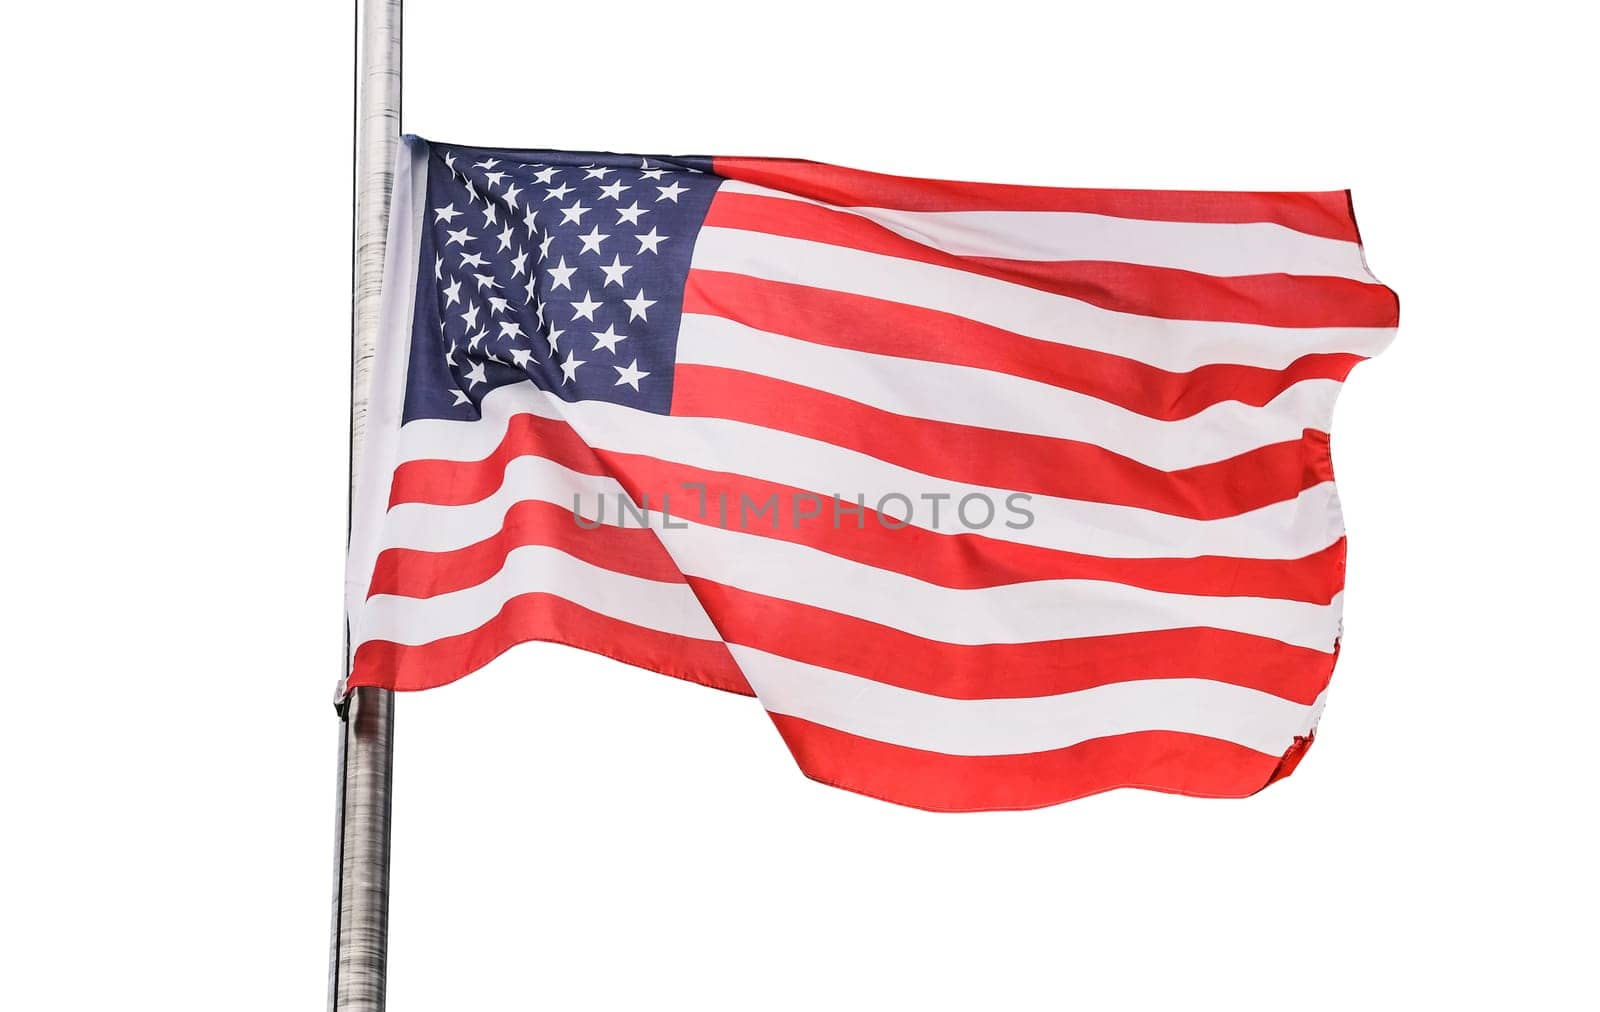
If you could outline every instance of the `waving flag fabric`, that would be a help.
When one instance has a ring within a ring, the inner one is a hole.
[[[1392,340],[1398,300],[1367,271],[1347,192],[1263,193],[1064,189],[901,178],[785,159],[685,158],[464,147],[408,139],[397,175],[380,341],[352,537],[348,606],[355,650],[347,685],[419,690],[461,678],[522,641],[554,640],[677,677],[758,697],[807,776],[861,793],[939,811],[1037,807],[1124,785],[1207,796],[1246,796],[1293,768],[1313,734],[1338,649],[1345,545],[1327,438],[1335,397],[1351,367]]]

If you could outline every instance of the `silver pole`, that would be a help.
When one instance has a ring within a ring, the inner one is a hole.
[[[334,1012],[382,1012],[385,1006],[394,707],[393,692],[363,687],[355,691],[342,707],[336,867],[330,944],[329,1007]],[[376,344],[394,166],[400,132],[402,0],[356,0],[356,75],[350,482],[353,495],[365,434],[371,366]]]

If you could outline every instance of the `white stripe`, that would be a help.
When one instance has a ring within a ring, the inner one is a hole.
[[[527,382],[495,389],[482,401],[483,421],[416,420],[401,427],[401,459],[483,460],[499,445],[511,414],[523,412],[568,422],[589,446],[759,479],[829,496],[839,494],[851,503],[861,494],[870,508],[893,492],[912,497],[945,495],[951,504],[970,494],[988,496],[1002,517],[982,532],[995,539],[1104,557],[1139,558],[1215,555],[1246,558],[1295,559],[1319,551],[1343,536],[1343,526],[1333,482],[1312,486],[1295,498],[1232,517],[1199,521],[1138,508],[1034,495],[1027,505],[1037,519],[1025,529],[1004,527],[1007,490],[934,478],[817,440],[734,421],[647,415],[628,407],[599,401],[565,402]],[[492,512],[482,520],[486,537],[498,529],[499,515]],[[932,527],[925,510],[913,515],[913,524]]]
[[[661,541],[682,572],[758,594],[834,611],[897,629],[925,639],[954,644],[1021,643],[1199,627],[1222,629],[1266,637],[1325,652],[1332,650],[1342,604],[1339,594],[1328,605],[1255,597],[1226,597],[1167,593],[1105,581],[1074,579],[1038,580],[984,588],[950,588],[820,551],[809,546],[762,536],[754,525],[749,532],[691,523],[685,529],[660,531]]]
[[[787,659],[747,647],[731,645],[729,649],[764,706],[771,712],[804,719],[854,735],[921,750],[964,756],[1010,755],[1048,751],[1107,736],[1155,730],[1189,733],[1230,741],[1268,755],[1280,755],[1315,724],[1323,699],[1308,706],[1253,689],[1207,679],[1179,678],[1120,682],[1053,696],[1023,698],[958,700],[922,693]]]
[[[501,531],[506,513],[520,501],[543,501],[578,513],[587,521],[598,521],[610,526],[617,526],[617,495],[626,493],[615,479],[577,472],[542,457],[523,456],[508,463],[503,484],[490,497],[469,505],[446,507],[417,503],[401,503],[390,509],[383,528],[383,547],[432,552],[456,551],[487,539]],[[598,505],[605,502],[606,516],[598,516]],[[684,511],[674,506],[675,517]],[[685,494],[684,499],[692,501],[692,494]]]
[[[1044,341],[1123,356],[1171,371],[1186,372],[1207,364],[1228,363],[1281,369],[1306,354],[1345,352],[1371,357],[1393,340],[1394,328],[1284,328],[1242,323],[1161,319],[1109,310],[1071,298],[969,272],[822,243],[736,229],[704,227],[696,240],[691,267],[850,293],[942,311]]]
[[[494,617],[513,596],[538,592],[554,594],[603,615],[663,632],[707,640],[720,639],[688,585],[649,580],[596,566],[551,547],[534,545],[520,547],[508,553],[504,567],[491,579],[467,589],[423,599],[389,595],[373,595],[363,609],[358,643],[379,640],[416,645],[474,630]]]
[[[1376,281],[1365,268],[1358,243],[1305,234],[1276,223],[1204,223],[1153,221],[1080,212],[1046,211],[911,211],[866,207],[840,207],[748,183],[730,180],[723,183],[719,192],[749,194],[806,203],[860,216],[912,241],[953,255],[1041,261],[1098,260],[1178,269],[1216,276],[1229,276],[1283,273],[1296,275],[1341,277],[1366,282]]]
[[[1326,431],[1341,383],[1330,379],[1308,380],[1292,385],[1262,408],[1234,401],[1220,402],[1186,419],[1167,421],[1142,415],[1095,397],[996,371],[836,348],[756,330],[722,317],[686,313],[679,332],[678,363],[722,367],[767,376],[834,394],[899,415],[1091,443],[1155,468],[1176,470],[1223,460],[1268,444],[1300,438],[1306,427]]]

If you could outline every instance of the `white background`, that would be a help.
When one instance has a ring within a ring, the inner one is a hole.
[[[1402,331],[1392,350],[1354,373],[1333,436],[1351,542],[1345,649],[1316,747],[1294,777],[1245,802],[1201,801],[1125,790],[1033,813],[936,816],[854,796],[803,779],[756,704],[558,647],[523,647],[464,683],[400,700],[390,956],[392,1009],[865,1009],[1577,1007],[1593,999],[1595,880],[1595,292],[1592,38],[1558,5],[1332,4],[653,4],[411,0],[406,37],[405,127],[454,142],[655,152],[795,155],[908,174],[1061,185],[1353,190],[1373,270],[1402,295]],[[311,1010],[323,1002],[332,846],[346,425],[351,59],[348,3],[78,3],[18,8],[4,40],[4,537],[0,736],[0,1007]]]

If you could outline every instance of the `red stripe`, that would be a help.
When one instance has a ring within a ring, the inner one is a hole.
[[[674,373],[673,416],[723,418],[788,432],[857,451],[930,476],[1006,490],[1141,508],[1193,519],[1222,519],[1296,497],[1302,490],[1331,479],[1327,434],[1307,428],[1302,438],[1264,446],[1221,461],[1168,472],[1134,461],[1091,443],[906,417],[831,394],[769,377],[711,366],[679,365]]]
[[[916,242],[854,213],[773,197],[719,192],[710,206],[705,224],[818,242],[965,271],[1076,299],[1109,310],[1159,318],[1232,322],[1290,328],[1327,327],[1391,327],[1398,323],[1398,303],[1393,291],[1382,285],[1344,278],[1273,274],[1220,277],[1171,268],[1088,260],[1054,262],[959,256]]]
[[[496,617],[475,630],[414,647],[386,641],[368,641],[356,650],[350,687],[373,686],[395,690],[418,690],[446,684],[477,670],[513,646],[529,641],[546,641],[566,644],[646,669],[744,695],[754,695],[724,644],[660,632],[610,618],[553,595],[535,592],[510,599]]]
[[[673,518],[736,527],[741,495],[756,505],[778,500],[767,526],[751,526],[752,534],[808,545],[842,558],[949,587],[976,588],[1045,579],[1103,579],[1162,592],[1279,598],[1327,604],[1343,584],[1345,540],[1296,561],[1205,556],[1189,558],[1108,558],[1013,543],[976,533],[940,533],[916,527],[886,528],[869,505],[859,519],[843,514],[836,528],[830,499],[815,517],[797,517],[795,496],[809,490],[662,461],[646,456],[594,451],[582,443],[566,423],[530,415],[512,416],[500,447],[482,462],[414,461],[402,465],[394,479],[392,501],[456,505],[479,501],[501,488],[506,463],[519,456],[542,456],[580,473],[614,476],[634,501],[659,508],[668,495]],[[505,552],[523,543],[543,543],[539,529],[527,527],[489,539],[482,545],[433,557],[428,553],[411,553],[419,560],[450,569],[448,578],[400,568],[384,576],[386,592],[427,597],[434,586],[473,586],[497,572]],[[659,548],[631,538],[616,544],[634,546],[646,566]],[[721,503],[729,503],[730,520],[721,518]],[[667,580],[656,568],[639,574]],[[379,567],[400,566],[400,557]],[[590,558],[601,565],[598,546]],[[576,527],[569,515],[559,522]]]
[[[495,493],[502,484],[505,468],[512,460],[522,456],[540,456],[585,474],[606,475],[612,473],[595,449],[589,446],[567,423],[523,413],[510,416],[505,433],[493,453],[480,461],[413,460],[401,463],[395,470],[391,485],[390,508],[403,503],[416,502],[448,506],[476,503]]]
[[[383,593],[422,599],[475,586],[499,573],[509,552],[526,544],[554,547],[576,558],[616,572],[654,581],[682,583],[684,578],[653,530],[602,525],[588,530],[578,525],[570,507],[536,500],[526,500],[512,504],[498,534],[457,551],[433,552],[400,548],[386,549],[377,559],[369,596]]]
[[[756,329],[822,345],[1002,372],[1095,397],[1155,419],[1180,420],[1225,400],[1262,407],[1293,384],[1310,379],[1343,380],[1361,357],[1353,354],[1307,355],[1280,370],[1232,364],[1207,365],[1186,373],[1169,372],[1128,358],[1034,339],[942,312],[851,294],[698,269],[688,275],[683,312],[726,317]]]
[[[1273,222],[1307,234],[1354,242],[1360,241],[1349,208],[1348,191],[1292,192],[1252,192],[1070,188],[946,181],[890,175],[801,160],[770,158],[716,157],[712,169],[719,175],[840,206],[866,206],[915,211],[1016,210],[1081,212],[1144,220],[1211,223]]]
[[[910,690],[956,699],[1019,698],[1054,695],[1117,682],[1169,677],[1206,678],[1255,689],[1309,706],[1328,684],[1337,656],[1240,632],[1207,628],[1190,628],[1013,644],[951,645],[846,615],[690,576],[688,581],[725,641]]]
[[[852,735],[798,718],[773,713],[772,718],[805,774],[820,782],[908,806],[937,811],[961,811],[1038,808],[1121,787],[1131,787],[1203,797],[1242,797],[1255,793],[1276,777],[1282,760],[1230,742],[1178,732],[1148,731],[1096,739],[1060,750],[1007,756],[965,757],[918,750]]]
[[[972,589],[1051,579],[1105,580],[1165,593],[1263,597],[1327,604],[1343,585],[1345,539],[1300,559],[1280,560],[1203,556],[1184,558],[1126,558],[1102,557],[1001,540],[974,531],[944,532],[913,526],[887,526],[869,504],[856,517],[854,501],[844,501],[836,519],[832,498],[818,495],[806,502],[807,490],[745,477],[661,462],[653,458],[607,454],[615,475],[634,500],[659,505],[669,493],[673,519],[739,528],[741,503],[753,504],[745,527],[751,534],[804,545],[851,561],[951,588]],[[757,517],[754,511],[776,499],[776,506]],[[686,495],[685,484],[704,486]],[[943,503],[945,518],[955,506]]]

